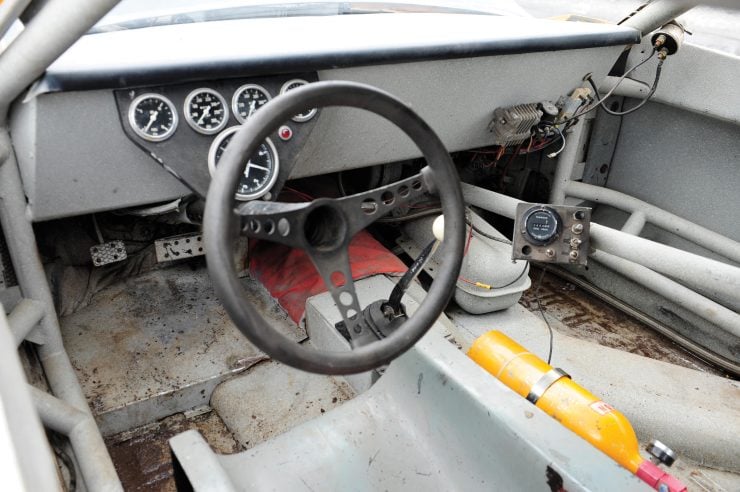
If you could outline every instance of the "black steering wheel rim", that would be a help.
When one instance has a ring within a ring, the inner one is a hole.
[[[306,371],[332,375],[364,372],[388,363],[409,349],[426,333],[442,312],[454,292],[462,261],[465,238],[464,205],[458,176],[450,155],[437,135],[411,108],[392,95],[371,86],[350,82],[329,81],[310,84],[293,90],[270,101],[249,119],[232,138],[221,159],[208,191],[204,219],[204,238],[209,272],[216,292],[235,325],[257,347],[276,360]],[[417,311],[388,338],[348,351],[321,351],[306,348],[273,329],[251,304],[235,270],[232,246],[236,231],[235,190],[246,159],[255,152],[260,143],[294,115],[309,108],[331,107],[342,106],[364,109],[387,119],[409,136],[425,158],[442,205],[444,220],[445,261],[441,264],[435,279]]]

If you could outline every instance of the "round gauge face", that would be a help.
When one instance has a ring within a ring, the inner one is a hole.
[[[300,79],[294,79],[286,82],[282,87],[279,94],[283,94],[289,91],[302,86],[308,84],[308,82],[304,80]],[[317,112],[317,108],[313,108],[305,111],[294,116],[292,120],[296,122],[305,122],[309,120],[314,117]]]
[[[237,200],[252,200],[264,196],[274,184],[277,178],[279,167],[278,154],[272,141],[268,138],[259,146],[254,154],[245,165],[244,170],[237,187],[236,194]],[[209,171],[213,175],[220,160],[231,139],[239,127],[231,127],[220,134],[213,142],[210,149],[208,161]]]
[[[134,99],[129,108],[129,123],[136,134],[142,138],[150,141],[157,142],[165,140],[173,134],[177,126],[178,120],[176,109],[170,100],[163,96],[158,94],[148,93],[150,94],[143,94]]]
[[[232,109],[236,118],[240,123],[244,123],[253,113],[269,101],[271,98],[267,90],[260,86],[255,84],[248,84],[240,87],[234,94],[232,101]]]
[[[560,218],[554,210],[547,208],[535,208],[527,213],[524,223],[524,232],[534,243],[542,245],[551,243],[557,235],[560,227]]]
[[[185,100],[183,110],[187,123],[196,131],[203,134],[209,135],[217,133],[226,126],[228,119],[228,108],[225,100],[217,91],[207,88],[200,88],[191,92]]]

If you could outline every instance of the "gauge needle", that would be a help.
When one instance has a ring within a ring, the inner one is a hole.
[[[154,111],[150,113],[150,118],[148,123],[144,129],[144,132],[147,132],[151,126],[157,118],[159,113],[159,111]]]
[[[203,123],[205,117],[207,117],[210,113],[211,108],[210,106],[206,106],[206,107],[203,112],[203,113],[199,119],[198,118],[197,124],[199,124]]]
[[[258,169],[264,171],[268,172],[271,170],[267,167],[266,167],[254,164],[250,161],[251,162],[248,162],[245,168],[244,175],[245,179],[249,177],[249,170],[252,168]]]
[[[254,113],[256,104],[256,101],[251,101],[250,104],[250,108],[247,117],[248,118]]]

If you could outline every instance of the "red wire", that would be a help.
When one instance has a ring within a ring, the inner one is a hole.
[[[463,256],[467,256],[472,238],[472,234],[473,230],[471,226],[469,229],[468,236],[467,238]]]
[[[311,196],[305,193],[290,187],[285,186],[287,187],[284,187],[284,191],[292,192],[294,194],[299,196],[299,197],[304,199],[308,201],[312,201],[314,198]]]

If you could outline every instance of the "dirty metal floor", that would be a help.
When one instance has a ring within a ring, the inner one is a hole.
[[[242,451],[241,447],[214,411],[187,419],[183,414],[173,415],[153,424],[107,438],[106,443],[125,491],[151,491],[176,492],[171,455],[167,439],[188,430],[195,429],[201,433],[215,451],[221,454],[230,454]]]
[[[718,375],[725,375],[722,371],[710,365],[644,324],[552,273],[547,271],[542,280],[538,295],[543,310],[547,316],[559,321],[558,330],[564,334],[612,348],[685,367]],[[523,294],[519,303],[531,311],[540,314],[536,295],[542,270],[534,267],[530,275],[533,281],[532,287]]]
[[[539,291],[540,302],[548,317],[561,321],[558,328],[567,330],[566,334],[598,343],[607,346],[695,369],[714,373],[718,371],[637,321],[627,316],[600,300],[552,274],[546,274]],[[121,433],[106,439],[108,447],[126,490],[139,491],[175,491],[170,453],[167,440],[175,434],[194,428],[200,431],[215,451],[225,454],[235,453],[244,449],[240,443],[249,442],[250,436],[240,435],[238,440],[213,410],[205,415],[187,418],[182,414],[176,414],[139,429]],[[540,272],[536,270],[531,274],[534,281],[533,288],[524,293],[520,304],[532,311],[539,312],[534,292]],[[269,299],[262,298],[263,309],[271,310]],[[233,343],[232,338],[227,338],[228,343]],[[255,441],[261,440],[255,434]],[[247,432],[246,427],[241,433]]]
[[[231,322],[214,293],[205,267],[185,264],[161,270],[157,270],[126,279],[96,294],[89,306],[61,319],[65,346],[103,434],[109,435],[153,422],[164,417],[208,403],[216,385],[230,375],[243,371],[266,357],[243,336]],[[251,300],[278,330],[298,340],[305,338],[305,332],[295,325],[256,281],[245,280]]]

